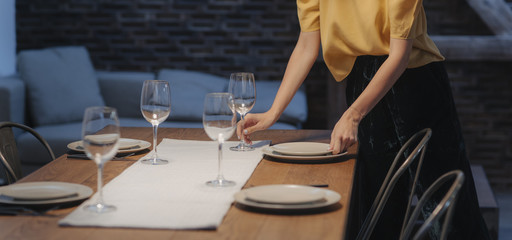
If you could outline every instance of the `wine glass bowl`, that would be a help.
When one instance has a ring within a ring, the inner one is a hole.
[[[118,144],[119,134],[111,133],[106,133],[104,134],[95,134],[85,135],[83,138],[83,144],[86,154],[90,159],[94,160],[96,164],[101,164],[106,162],[114,157],[118,148],[112,145]],[[115,130],[107,130],[111,132]],[[111,128],[110,126],[106,128]]]
[[[229,187],[237,184],[233,181],[225,179],[222,172],[222,146],[225,140],[229,139],[234,134],[236,123],[236,116],[232,109],[233,109],[233,98],[231,94],[227,93],[210,93],[206,95],[204,103],[203,122],[204,130],[211,139],[218,142],[218,174],[216,179],[206,182],[206,185],[214,187]]]
[[[150,123],[152,124],[153,130],[153,154],[150,158],[140,161],[145,164],[158,165],[168,164],[168,161],[158,157],[157,150],[157,135],[158,125],[167,119],[171,110],[170,89],[168,81],[156,80],[146,80],[143,85],[141,96],[140,106],[143,117]]]
[[[108,205],[103,202],[102,179],[103,168],[105,163],[113,158],[117,152],[119,145],[120,131],[119,126],[119,122],[116,109],[109,107],[90,107],[85,110],[82,127],[82,137],[83,145],[86,155],[95,162],[98,168],[97,182],[98,186],[98,195],[96,203],[84,206],[84,210],[100,213],[115,211],[116,207],[112,205]]]
[[[233,96],[233,107],[236,112],[240,114],[241,117],[241,121],[244,121],[246,115],[253,107],[255,103],[256,97],[256,91],[254,74],[246,72],[239,72],[230,74],[229,91]],[[237,146],[229,148],[232,150],[237,151],[251,151],[255,149],[253,147],[245,143],[243,136],[240,142]]]
[[[158,125],[164,121],[166,120],[170,113],[170,110],[166,109],[165,107],[159,106],[152,106],[146,105],[141,108],[142,113],[145,119],[153,125]]]

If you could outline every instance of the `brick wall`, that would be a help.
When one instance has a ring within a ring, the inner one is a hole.
[[[128,70],[155,71],[164,67],[197,70],[228,76],[232,71],[255,71],[260,79],[278,79],[284,68],[284,63],[292,48],[298,32],[294,1],[282,1],[256,0],[252,1],[232,0],[135,0],[131,1],[125,0],[112,1],[108,0],[89,1],[77,0],[58,0],[36,1],[17,0],[18,31],[18,45],[20,49],[44,47],[54,45],[76,44],[85,45],[90,51],[93,62],[97,68],[109,70]]]
[[[227,77],[233,71],[253,71],[257,79],[278,80],[282,77],[288,57],[293,49],[299,30],[294,0],[97,0],[93,1],[79,0],[17,0],[17,50],[66,45],[84,45],[89,49],[95,68],[106,70],[157,71],[162,68],[170,68],[196,70]],[[473,163],[483,164],[492,184],[495,189],[512,189],[511,173],[512,169],[512,145],[511,138],[512,116],[511,86],[508,70],[512,62],[453,62],[448,59],[447,64],[470,158]],[[464,0],[432,0],[424,1],[431,35],[491,35],[490,31]],[[314,66],[305,83],[308,96],[309,114],[305,128],[327,128],[329,121],[327,91],[329,72],[320,60]]]
[[[450,77],[455,100],[462,126],[467,148],[468,155],[472,163],[482,164],[491,183],[495,190],[512,190],[512,84],[509,71],[512,65],[512,61],[506,62],[448,62],[447,67]]]

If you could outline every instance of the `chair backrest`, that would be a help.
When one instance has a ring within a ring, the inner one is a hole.
[[[400,239],[409,239],[415,226],[416,221],[424,206],[441,187],[446,185],[447,181],[453,180],[451,186],[432,212],[416,232],[413,237],[414,240],[418,239],[422,239],[435,222],[438,221],[445,213],[440,239],[446,239],[449,225],[452,217],[455,203],[457,199],[458,193],[464,181],[464,173],[460,170],[453,170],[440,177],[427,189],[420,199],[411,216],[408,220],[408,222],[404,230],[401,235]]]
[[[24,125],[12,122],[0,122],[0,162],[3,168],[8,185],[15,182],[22,177],[21,164],[16,144],[16,140],[13,133],[12,128],[14,127],[19,128],[25,131],[30,133],[40,141],[46,148],[53,160],[56,158],[51,148],[47,142],[36,131],[31,128]]]
[[[413,164],[414,160],[418,160],[415,177],[412,184],[406,212],[406,219],[408,219],[410,206],[414,196],[416,184],[428,143],[432,134],[432,131],[429,127],[416,133],[401,147],[388,171],[388,172],[374,201],[360,230],[357,237],[358,240],[364,240],[369,239],[382,212],[388,199],[392,192],[396,184],[405,171]],[[406,152],[410,150],[416,142],[415,148],[410,153],[406,154]],[[399,161],[405,158],[405,159],[398,169],[396,169],[400,162]],[[419,159],[418,159],[418,155],[420,155]],[[405,225],[405,219],[403,225]]]

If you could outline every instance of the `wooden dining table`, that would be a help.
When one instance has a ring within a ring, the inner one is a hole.
[[[63,227],[58,225],[58,221],[74,210],[79,204],[49,211],[39,216],[28,215],[0,216],[0,239],[164,239],[323,239],[343,239],[347,223],[357,146],[352,146],[346,155],[329,161],[304,163],[292,163],[264,156],[243,188],[271,184],[328,184],[327,189],[335,191],[341,195],[341,200],[336,204],[320,211],[279,212],[245,208],[233,202],[219,227],[213,230],[176,230],[86,227]],[[52,181],[59,181],[86,185],[96,191],[97,168],[93,161],[68,158],[65,154],[20,180],[19,182]],[[331,131],[327,130],[265,130],[253,134],[252,140],[271,140],[273,144],[288,142],[318,142],[329,143]],[[158,128],[158,142],[165,138],[188,140],[200,140],[211,141],[203,129],[185,128]],[[104,183],[107,183],[148,153],[150,149],[136,153],[138,154],[107,162],[104,169]],[[121,137],[139,139],[152,142],[152,128],[134,128],[130,127],[121,129]],[[231,141],[238,141],[234,136]]]

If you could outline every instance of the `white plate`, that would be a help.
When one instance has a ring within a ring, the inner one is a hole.
[[[151,143],[142,140],[125,138],[121,138],[119,142],[119,148],[118,153],[123,153],[136,152],[150,147]],[[67,145],[68,148],[75,151],[82,152],[84,151],[83,144],[81,140],[79,141],[73,142]]]
[[[92,195],[93,190],[85,185],[62,182],[42,181],[44,182],[38,182],[18,183],[6,186],[0,187],[0,203],[30,205],[37,205],[61,203],[70,202],[85,199]]]
[[[339,157],[347,154],[347,152],[346,151],[342,153],[334,155],[330,154],[317,156],[298,156],[281,154],[272,150],[270,147],[264,147],[263,149],[262,147],[262,152],[267,155],[274,158],[283,159],[294,162],[299,162],[297,163],[304,162],[308,162],[314,160],[314,161],[321,160],[327,160]]]
[[[318,189],[324,192],[325,197],[321,200],[307,203],[299,204],[279,204],[263,203],[247,199],[245,191],[249,189],[244,189],[234,195],[235,201],[240,204],[247,206],[259,208],[279,210],[299,210],[319,208],[326,207],[338,203],[341,198],[340,194],[334,191],[326,189]]]
[[[300,204],[309,203],[322,200],[325,196],[325,192],[321,189],[315,187],[299,185],[267,185],[263,186],[259,186],[246,189],[244,192],[248,200],[254,201],[262,203],[279,204]]]
[[[273,151],[286,155],[303,156],[315,156],[326,155],[332,152],[328,150],[329,144],[324,143],[312,142],[290,142],[288,143],[283,143],[274,145],[270,147]]]

